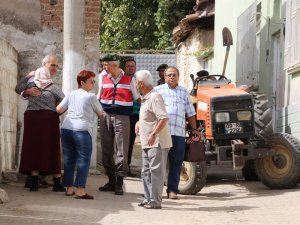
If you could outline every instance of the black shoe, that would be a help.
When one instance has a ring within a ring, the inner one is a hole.
[[[31,175],[28,175],[27,174],[25,183],[24,187],[26,188],[30,188],[32,183]]]
[[[118,184],[115,188],[115,195],[123,195],[124,194],[122,186],[118,186]]]
[[[65,187],[64,187],[61,185],[57,186],[54,186],[52,189],[53,192],[65,192],[66,191]]]
[[[115,190],[115,184],[112,184],[108,182],[109,183],[107,183],[103,186],[99,187],[99,191],[108,192],[114,192]]]
[[[115,189],[115,195],[122,195],[124,194],[123,189],[123,180],[124,178],[120,176],[117,176],[116,180]]]
[[[38,191],[38,176],[31,176],[31,182],[30,189],[28,189],[32,192],[34,192]]]
[[[29,191],[32,192],[34,192],[38,191],[38,187],[30,187]]]
[[[54,184],[52,190],[54,192],[64,192],[66,191],[65,187],[61,184],[61,178],[59,177],[57,178],[53,178]]]

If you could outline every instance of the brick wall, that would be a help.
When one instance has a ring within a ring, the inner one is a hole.
[[[64,0],[40,0],[41,8],[41,19],[42,25],[46,26],[47,28],[54,29],[54,30],[62,32],[63,30],[63,10]]]
[[[87,37],[96,35],[99,31],[100,21],[99,23],[100,11],[100,0],[86,0],[85,3],[86,4],[85,11],[85,36]]]
[[[40,0],[41,8],[41,19],[42,25],[43,25],[51,29],[62,32],[63,30],[63,10],[64,0]],[[100,24],[99,22],[100,12],[100,0],[86,0],[85,3],[85,35],[86,37],[93,36],[99,32],[99,28]]]

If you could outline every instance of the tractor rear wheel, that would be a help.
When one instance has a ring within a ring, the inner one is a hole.
[[[272,135],[273,134],[272,123],[272,113],[270,105],[268,99],[265,94],[260,93],[256,92],[250,92],[250,93],[253,97],[254,110],[255,130],[255,134],[254,139],[257,141],[253,142],[252,142],[255,146],[259,147],[262,142],[263,146],[265,143],[265,138]],[[247,160],[244,167],[242,170],[243,175],[246,181],[255,181],[259,180],[257,174],[256,170],[255,172],[254,160]]]
[[[256,92],[251,92],[249,93],[253,96],[254,110],[255,116],[254,114],[255,124],[255,139],[263,140],[267,137],[272,135],[273,134],[272,121],[272,111],[270,106],[269,101],[265,94],[263,94]]]
[[[273,136],[270,143],[275,151],[275,155],[262,158],[255,160],[255,166],[257,174],[262,183],[268,187],[272,189],[286,189],[295,187],[299,183],[300,179],[300,142],[296,138],[289,134],[278,133]]]
[[[202,162],[193,163],[189,162],[183,162],[180,177],[180,181],[178,189],[180,194],[189,195],[194,195],[198,193],[204,186],[206,183],[207,174],[207,170],[206,161],[202,161]]]

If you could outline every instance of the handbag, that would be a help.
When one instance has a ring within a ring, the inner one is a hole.
[[[184,158],[184,161],[189,162],[200,162],[205,160],[205,146],[203,142],[199,140],[200,141],[195,141],[191,142],[191,137],[186,139],[186,146]]]

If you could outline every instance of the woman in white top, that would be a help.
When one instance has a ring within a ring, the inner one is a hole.
[[[103,115],[103,110],[95,94],[89,93],[93,88],[95,83],[95,73],[84,70],[77,75],[77,81],[79,89],[71,92],[69,96],[64,98],[62,102],[57,107],[57,112],[62,113],[67,110],[67,114],[61,126],[61,137],[63,150],[64,166],[63,184],[67,189],[65,194],[72,197],[74,194],[76,199],[93,199],[93,196],[86,193],[85,189],[89,168],[92,150],[92,130],[97,117]],[[74,175],[75,165],[77,166],[77,170],[75,182],[74,181]],[[73,187],[76,187],[76,194],[74,191]]]

